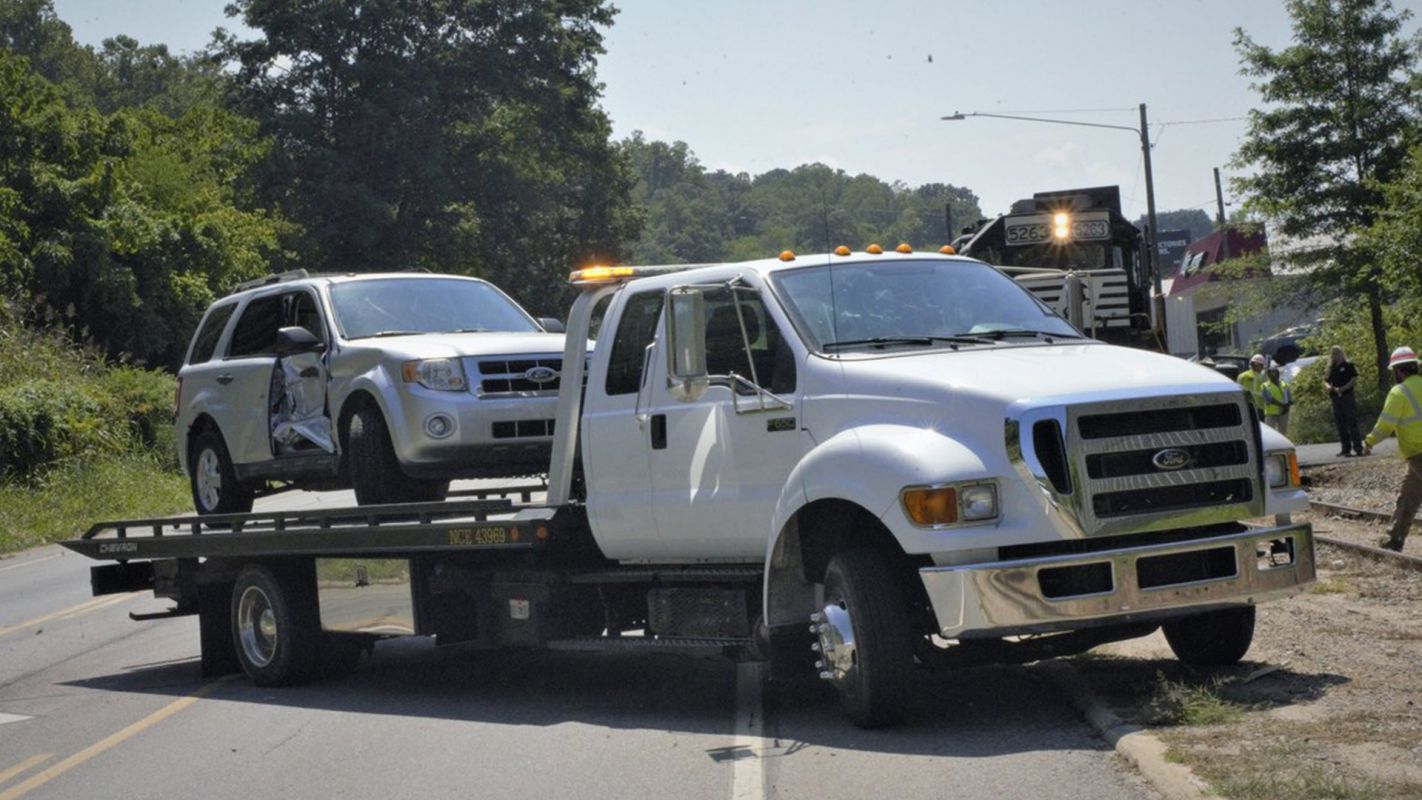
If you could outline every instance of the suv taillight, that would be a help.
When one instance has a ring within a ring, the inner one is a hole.
[[[180,412],[181,402],[182,378],[178,377],[175,381],[175,385],[173,399],[172,416],[175,422]]]

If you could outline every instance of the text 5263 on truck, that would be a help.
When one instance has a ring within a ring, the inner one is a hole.
[[[290,683],[382,636],[418,633],[481,646],[704,651],[771,660],[773,675],[800,670],[834,685],[850,718],[866,727],[898,721],[913,708],[913,669],[1047,658],[1163,629],[1177,656],[1193,665],[1231,664],[1251,644],[1255,604],[1299,592],[1314,576],[1311,529],[1287,517],[1306,506],[1290,444],[1257,423],[1239,386],[1184,361],[1085,339],[1018,284],[971,258],[868,251],[693,268],[593,268],[573,274],[582,291],[569,320],[546,505],[446,504],[419,506],[420,519],[371,517],[356,524],[290,515],[251,515],[240,532],[153,536],[137,522],[101,524],[69,547],[126,564],[94,568],[96,592],[149,587],[178,601],[173,613],[199,613],[208,670],[239,666],[260,683]],[[591,321],[601,317],[602,339],[582,375]],[[99,549],[119,541],[134,548],[119,555]]]

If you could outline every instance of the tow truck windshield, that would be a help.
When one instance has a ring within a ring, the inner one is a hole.
[[[986,264],[969,261],[910,261],[890,260],[883,263],[812,267],[778,272],[771,278],[802,333],[820,352],[840,352],[861,347],[877,350],[945,345],[950,346],[990,345],[1008,338],[1082,338],[1078,332],[1022,287]]]
[[[344,336],[349,339],[434,333],[479,332],[536,332],[541,330],[537,323],[512,301],[492,286],[476,280],[413,276],[352,281],[334,284],[329,291],[335,317]]]

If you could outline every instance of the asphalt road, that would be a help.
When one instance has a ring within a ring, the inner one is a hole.
[[[988,668],[916,677],[920,703],[910,724],[892,731],[862,732],[841,719],[832,696],[817,687],[763,690],[757,666],[672,657],[567,653],[492,654],[437,648],[419,639],[382,642],[352,677],[284,690],[258,689],[240,678],[205,680],[199,676],[196,618],[132,623],[127,613],[162,610],[166,604],[143,594],[90,598],[86,559],[51,546],[0,561],[0,800],[24,798],[440,798],[765,798],[1143,798],[1155,796],[1089,729],[1046,675],[1032,667]],[[265,508],[344,504],[350,495],[291,493],[263,500]]]

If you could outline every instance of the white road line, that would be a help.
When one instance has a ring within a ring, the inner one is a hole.
[[[0,568],[0,573],[33,565],[57,558],[61,557],[64,553],[60,552],[38,558],[30,559],[6,566]]]
[[[19,715],[0,713],[0,725],[2,725],[31,719],[31,717]]]
[[[733,744],[732,777],[732,800],[761,800],[765,795],[765,781],[763,760],[765,749],[762,692],[764,664],[752,662],[739,664],[737,668],[735,740]]]

